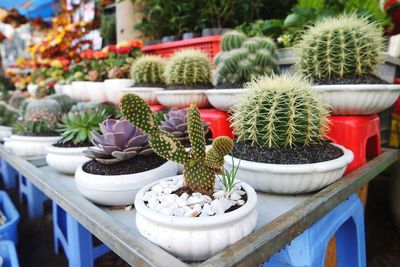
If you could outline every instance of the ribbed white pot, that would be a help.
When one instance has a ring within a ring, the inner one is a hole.
[[[72,89],[72,98],[76,100],[83,101],[89,101],[89,91],[90,85],[94,82],[88,81],[75,81],[71,83]]]
[[[286,164],[268,164],[255,162],[233,158],[236,167],[239,166],[237,173],[237,178],[250,184],[255,190],[263,192],[281,194],[295,194],[313,192],[321,189],[341,178],[349,163],[351,163],[354,157],[352,152],[340,145],[334,144],[342,150],[344,154],[339,158],[332,160],[323,162],[307,164],[296,164],[292,165]],[[225,168],[232,169],[232,160],[231,156],[225,156],[224,161]]]
[[[123,175],[108,175],[110,176],[92,174],[88,173],[83,170],[83,164],[76,169],[75,178],[76,186],[83,196],[95,203],[108,206],[129,205],[134,202],[135,196],[139,189],[147,184],[169,176],[176,175],[177,171],[177,165],[173,162],[168,161],[155,169],[139,173]]]
[[[5,139],[4,146],[11,149],[16,155],[24,157],[44,156],[47,152],[45,148],[46,145],[56,143],[62,137],[58,136],[29,136],[11,135],[10,137]]]
[[[106,102],[107,98],[106,97],[105,91],[105,87],[103,82],[88,82],[86,90],[87,90],[88,98],[89,101],[100,103]]]
[[[332,107],[332,113],[335,115],[367,115],[381,112],[394,104],[400,94],[400,85],[394,84],[357,84],[351,85],[317,85],[313,86],[314,90],[320,93],[325,101]]]
[[[154,105],[159,104],[159,103],[156,97],[155,92],[161,91],[165,89],[164,88],[158,87],[130,87],[122,89],[123,94],[124,93],[132,93],[137,95],[144,99],[149,105]]]
[[[197,90],[166,90],[154,92],[159,103],[164,106],[168,107],[183,108],[189,107],[193,100],[194,100],[199,108],[204,108],[209,106],[209,102],[205,93],[206,90],[201,89]]]
[[[72,98],[73,98],[72,85],[68,84],[64,84],[66,85],[62,85],[61,88],[61,93],[66,95]]]
[[[6,126],[4,126],[0,125],[0,141],[2,141],[6,138],[11,136],[12,134],[12,127]]]
[[[134,84],[134,80],[130,79],[106,79],[104,82],[106,98],[108,102],[109,101],[118,104],[122,95],[123,94],[122,89],[129,87],[130,87]]]
[[[46,159],[47,164],[54,169],[61,173],[70,174],[68,175],[73,175],[78,167],[89,160],[82,152],[89,148],[87,147],[59,147],[52,145],[46,145],[45,148],[47,152]]]
[[[239,183],[246,192],[248,198],[246,202],[242,207],[230,212],[218,215],[207,217],[182,217],[165,215],[150,209],[146,206],[143,200],[144,195],[153,186],[160,182],[158,181],[145,186],[137,193],[135,201],[136,215],[136,226],[140,234],[151,241],[172,254],[186,261],[200,261],[205,260],[227,247],[233,244],[249,234],[253,231],[256,225],[257,217],[256,202],[257,204],[257,196],[253,188],[244,182]],[[164,179],[172,179],[173,177]]]
[[[242,95],[246,92],[247,92],[247,89],[243,89],[237,88],[239,89],[214,89],[208,90],[205,92],[209,101],[211,105],[217,109],[224,111],[228,111],[235,105],[239,103],[242,99]]]

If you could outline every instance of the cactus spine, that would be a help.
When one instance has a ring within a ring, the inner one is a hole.
[[[240,48],[242,44],[247,38],[247,37],[244,33],[236,31],[229,31],[223,35],[221,42],[221,47],[222,51],[226,52],[231,50],[233,49]]]
[[[48,114],[54,117],[58,117],[61,113],[61,107],[59,103],[55,100],[51,99],[44,99],[40,100],[35,100],[28,103],[26,107],[25,114],[24,116],[25,120],[29,120],[34,116],[37,114]]]
[[[165,82],[163,75],[165,68],[165,60],[158,56],[149,55],[145,55],[138,58],[132,65],[130,74],[132,79],[134,79],[135,83],[146,84],[154,84],[158,85],[160,84],[164,84]]]
[[[180,141],[176,140],[172,134],[162,131],[158,127],[155,118],[146,102],[138,96],[133,94],[125,94],[121,100],[121,108],[123,115],[127,120],[148,133],[150,137],[149,141],[151,146],[156,153],[165,159],[174,161],[184,166],[184,174],[185,184],[195,192],[211,195],[214,191],[215,179],[215,171],[222,166],[224,156],[232,151],[233,145],[232,140],[226,137],[219,137],[214,140],[210,151],[205,153],[205,146],[204,127],[201,120],[199,111],[195,103],[192,103],[188,111],[188,127],[189,139],[191,143],[191,151],[187,152]]]

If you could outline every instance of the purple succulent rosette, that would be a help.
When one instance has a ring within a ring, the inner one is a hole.
[[[148,143],[149,139],[148,135],[147,135],[138,128],[126,120],[106,119],[100,126],[101,133],[94,131],[92,133],[92,143],[96,146],[83,152],[88,157],[94,159],[104,164],[111,164],[130,159],[138,155],[142,155],[144,156],[152,154],[153,152]]]

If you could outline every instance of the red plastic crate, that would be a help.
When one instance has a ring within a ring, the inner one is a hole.
[[[222,136],[226,136],[232,139],[234,138],[233,134],[231,126],[230,128],[229,115],[228,113],[215,109],[200,109],[200,115],[203,121],[209,123],[209,129],[211,130],[212,138],[214,139],[217,137]]]
[[[194,39],[176,41],[172,42],[154,45],[142,47],[142,53],[147,54],[159,55],[163,57],[168,57],[178,50],[192,48],[198,49],[208,54],[210,58],[213,58],[216,54],[220,52],[220,46],[221,36],[205,36],[207,37],[192,38]]]

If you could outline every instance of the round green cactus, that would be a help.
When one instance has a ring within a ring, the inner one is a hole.
[[[144,84],[155,85],[164,84],[165,82],[163,75],[165,68],[165,61],[160,56],[150,55],[144,55],[135,60],[131,68],[130,74],[132,79],[134,79],[135,83]]]
[[[5,126],[11,126],[15,123],[16,123],[19,116],[19,112],[6,104],[7,103],[1,102],[0,103],[0,125]]]
[[[278,65],[278,58],[275,44],[270,38],[264,37],[253,37],[243,42],[241,47],[225,52],[220,53],[214,60],[214,62],[217,66],[216,84],[243,84],[250,81],[253,77],[257,77],[263,75],[269,75],[279,72]]]
[[[58,117],[61,113],[62,112],[60,104],[55,100],[51,99],[44,99],[40,100],[36,100],[32,101],[27,104],[24,117],[25,117],[25,120],[29,120],[29,119],[37,114],[50,114],[56,117]]]
[[[296,46],[296,50],[298,61],[296,64],[297,69],[305,75],[318,78],[329,78],[335,76],[342,77],[346,75],[356,75],[373,74],[378,66],[381,62],[380,53],[383,49],[384,45],[383,32],[376,22],[369,22],[367,18],[361,18],[354,14],[344,14],[339,16],[326,18],[306,31],[302,38]]]
[[[233,49],[240,48],[242,44],[247,38],[247,37],[244,33],[236,31],[229,31],[223,35],[221,42],[221,48],[223,52],[229,51]]]
[[[305,145],[319,142],[324,138],[328,123],[327,117],[328,113],[327,107],[316,92],[312,90],[311,85],[306,79],[300,76],[290,76],[286,74],[279,76],[272,75],[272,77],[264,76],[247,84],[247,88],[251,89],[244,98],[243,101],[234,107],[234,113],[231,118],[234,131],[238,141],[247,141],[265,147],[292,147],[298,145]]]
[[[187,50],[182,50],[174,54],[169,60],[166,66],[165,72],[164,72],[166,80],[167,85],[181,85],[185,86],[192,87],[196,85],[209,85],[211,82],[211,66],[208,58],[206,54],[198,50],[192,49],[185,49]]]

